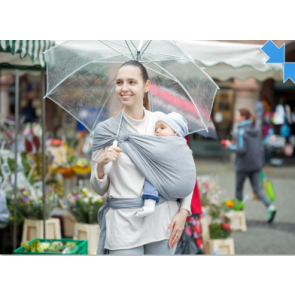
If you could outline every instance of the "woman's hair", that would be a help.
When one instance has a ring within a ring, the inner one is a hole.
[[[252,124],[255,125],[256,121],[256,116],[252,113],[246,108],[242,108],[238,110],[241,116],[244,117],[245,117],[246,120],[250,119],[252,120]]]
[[[145,84],[149,79],[149,77],[146,68],[139,62],[134,60],[130,60],[122,64],[119,69],[125,66],[134,66],[139,68],[144,82]],[[148,93],[147,91],[144,95],[143,101],[143,105],[147,111],[148,109],[149,111],[149,100]],[[120,109],[113,114],[112,113],[112,117],[114,117],[120,113],[123,108],[123,105]]]

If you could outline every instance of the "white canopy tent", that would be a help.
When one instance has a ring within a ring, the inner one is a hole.
[[[213,41],[197,41],[175,40],[176,44],[192,58],[200,66],[205,67],[205,70],[211,78],[217,79],[221,81],[226,81],[232,78],[236,78],[240,80],[244,80],[250,77],[257,79],[259,81],[263,81],[269,78],[271,78],[277,81],[283,81],[283,64],[268,64],[264,63],[270,58],[261,50],[262,45]]]
[[[236,78],[242,80],[252,77],[262,82],[270,77],[276,81],[283,81],[283,64],[266,64],[266,62],[269,58],[261,49],[262,45],[229,42],[213,41],[198,41],[178,40],[174,40],[176,44],[192,58],[199,66],[203,67],[210,77],[224,82],[232,78]],[[64,40],[55,40],[55,44],[58,45],[64,42]]]

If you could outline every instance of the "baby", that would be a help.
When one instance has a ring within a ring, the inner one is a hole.
[[[173,112],[163,116],[155,123],[155,136],[180,136],[185,137],[188,133],[188,125],[186,119],[182,116],[175,112]],[[144,200],[144,205],[136,214],[137,218],[141,218],[151,214],[155,211],[155,206],[158,201],[159,203],[159,193],[151,183],[146,180],[144,186],[144,192],[142,197]]]

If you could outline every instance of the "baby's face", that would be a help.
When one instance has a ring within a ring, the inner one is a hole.
[[[178,134],[173,130],[168,126],[168,125],[161,121],[158,121],[155,126],[155,135],[158,136],[175,136]]]

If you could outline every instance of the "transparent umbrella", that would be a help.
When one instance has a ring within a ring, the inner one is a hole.
[[[45,52],[47,67],[47,91],[46,96],[55,102],[77,119],[92,133],[97,124],[111,117],[121,106],[115,91],[115,79],[118,70],[123,63],[129,60],[137,60],[145,66],[148,72],[151,83],[149,95],[150,110],[168,113],[175,111],[187,118],[190,133],[197,132],[203,130],[208,131],[210,115],[216,92],[219,88],[206,72],[195,64],[194,60],[172,41],[159,41],[143,40],[139,41],[125,40],[114,41],[108,40],[99,40],[97,41],[68,41],[56,46]]]

